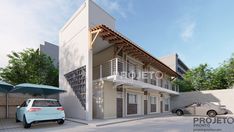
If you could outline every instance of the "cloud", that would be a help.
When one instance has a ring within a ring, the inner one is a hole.
[[[48,41],[57,44],[58,42],[58,32],[59,30],[65,22],[74,12],[80,5],[84,1],[82,0],[26,0],[22,1],[16,0],[0,0],[0,14],[1,18],[0,25],[1,25],[0,30],[0,41],[1,39],[0,48],[0,67],[6,66],[8,60],[9,59],[5,56],[13,51],[20,51],[26,48],[38,48],[40,44],[44,41]]]
[[[124,18],[127,18],[128,14],[134,14],[133,4],[132,0],[121,1],[117,0],[94,0],[94,1],[110,13],[115,13],[119,15]],[[124,3],[121,3],[122,2]]]
[[[0,23],[0,41],[1,39],[0,48],[0,67],[3,67],[7,65],[8,59],[6,55],[14,51],[21,51],[26,48],[39,48],[39,44],[43,43],[45,41],[51,42],[57,44],[58,42],[58,34],[59,30],[64,24],[80,6],[85,0],[22,0],[0,0],[0,14],[1,18]],[[125,19],[130,13],[134,13],[132,0],[121,1],[117,0],[95,0],[105,9],[111,13],[116,13]]]
[[[186,42],[190,41],[193,37],[194,36],[194,32],[196,28],[197,22],[196,24],[196,20],[194,16],[195,15],[193,15],[189,13],[186,13],[180,17],[179,18],[178,20],[177,18],[176,24],[179,25],[181,31],[180,32],[180,36],[183,41]]]
[[[181,34],[181,37],[184,42],[186,42],[190,40],[193,36],[195,27],[196,27],[196,23],[197,22],[194,21],[184,24]]]

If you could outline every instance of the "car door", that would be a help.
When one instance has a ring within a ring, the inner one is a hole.
[[[18,120],[23,121],[23,116],[27,106],[27,102],[25,101],[24,101],[17,110],[17,116]]]
[[[199,115],[206,115],[207,109],[205,104],[201,103],[199,105],[198,103],[195,109],[195,111],[196,113],[194,114]]]
[[[195,110],[196,104],[195,103],[190,105],[189,105],[184,108],[184,114],[188,114],[195,115]]]

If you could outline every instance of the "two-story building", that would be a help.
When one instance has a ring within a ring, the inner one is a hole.
[[[170,99],[171,95],[179,95],[178,88],[172,86],[171,79],[177,77],[178,74],[156,58],[116,30],[115,23],[115,19],[91,0],[86,0],[80,8],[69,20],[60,31],[59,36],[60,36],[59,77],[60,87],[61,87],[68,91],[60,96],[60,100],[65,109],[66,115],[67,117],[88,120],[95,118],[100,119],[115,118],[169,112],[170,110]]]

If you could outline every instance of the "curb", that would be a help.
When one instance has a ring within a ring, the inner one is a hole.
[[[110,125],[117,124],[121,123],[134,121],[139,120],[141,119],[128,119],[130,120],[126,120],[113,122],[100,124],[97,124],[96,127],[98,127]]]
[[[81,121],[73,119],[65,119],[65,120],[73,122],[82,124],[86,125],[90,125],[86,122],[84,121]]]

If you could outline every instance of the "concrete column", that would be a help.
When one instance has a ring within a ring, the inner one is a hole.
[[[93,91],[92,84],[93,86],[92,81],[93,81],[92,77],[93,79],[92,74],[92,49],[90,49],[88,55],[88,64],[86,69],[86,73],[87,77],[85,78],[87,79],[86,82],[87,82],[86,87],[87,85],[86,90],[86,120],[92,120],[93,118],[93,110],[92,105]]]

